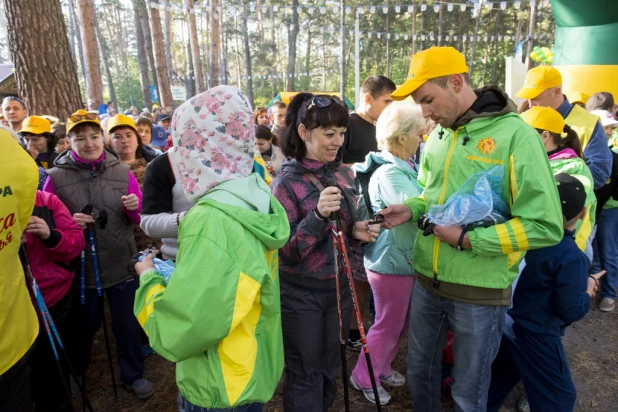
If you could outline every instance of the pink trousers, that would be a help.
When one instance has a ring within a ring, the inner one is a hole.
[[[376,381],[379,386],[379,376],[388,376],[391,372],[391,364],[397,355],[402,334],[409,321],[410,304],[415,282],[415,276],[397,275],[386,275],[367,270],[368,279],[373,293],[376,313],[374,325],[370,329],[367,335],[367,340]],[[356,365],[352,373],[355,382],[363,388],[371,388],[371,383],[364,354],[362,350]]]

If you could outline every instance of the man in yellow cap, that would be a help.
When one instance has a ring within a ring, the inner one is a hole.
[[[561,211],[556,188],[544,148],[535,130],[526,124],[516,113],[516,106],[499,87],[489,86],[476,90],[471,87],[465,57],[452,47],[433,47],[412,56],[408,80],[391,95],[397,101],[410,95],[421,107],[424,115],[439,124],[429,137],[422,156],[418,181],[423,190],[422,196],[405,200],[403,205],[392,205],[380,212],[384,219],[383,227],[390,228],[412,219],[417,220],[427,213],[432,205],[442,205],[473,175],[498,166],[497,173],[502,175],[502,198],[511,210],[507,220],[487,227],[435,226],[419,233],[414,243],[413,264],[417,280],[411,303],[408,355],[408,380],[415,409],[430,412],[440,411],[440,382],[441,354],[450,328],[454,334],[454,384],[451,389],[456,411],[485,411],[492,363],[501,341],[506,309],[511,303],[511,284],[519,273],[518,266],[526,250],[556,245],[563,236]]]
[[[593,176],[595,189],[599,188],[606,183],[610,175],[612,164],[612,158],[603,129],[597,116],[592,115],[585,109],[577,105],[570,103],[562,91],[562,76],[556,68],[549,66],[540,66],[530,70],[526,76],[524,87],[515,96],[528,100],[531,107],[538,106],[551,107],[562,115],[566,123],[577,132],[581,142],[586,162]]]

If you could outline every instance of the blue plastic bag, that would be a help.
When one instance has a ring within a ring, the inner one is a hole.
[[[153,261],[156,270],[159,275],[163,277],[166,285],[168,284],[171,277],[175,269],[175,262],[171,260],[163,260],[158,258],[154,258]],[[138,258],[140,262],[143,260],[144,256],[143,255]]]
[[[506,203],[501,199],[502,185],[504,174],[504,166],[499,165],[475,174],[468,178],[461,188],[451,195],[444,205],[431,205],[428,215],[430,222],[441,226],[464,226],[469,225],[486,227],[505,222],[510,219],[510,212]]]

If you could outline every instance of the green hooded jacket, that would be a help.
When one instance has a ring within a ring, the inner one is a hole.
[[[555,183],[546,152],[538,133],[515,113],[515,105],[499,88],[490,86],[476,91],[479,97],[473,106],[454,124],[454,130],[437,127],[429,137],[422,156],[418,181],[423,191],[420,197],[411,198],[405,201],[412,211],[414,221],[426,213],[432,204],[443,204],[472,175],[496,165],[503,165],[505,172],[502,187],[502,198],[510,207],[512,219],[504,223],[485,228],[477,228],[467,233],[473,250],[458,251],[447,243],[439,241],[433,234],[425,237],[419,230],[414,247],[413,258],[415,271],[421,274],[417,279],[425,287],[437,295],[455,300],[482,305],[510,305],[511,285],[518,274],[519,263],[527,250],[555,245],[563,238],[562,212]]]
[[[157,353],[176,364],[177,384],[183,396],[194,405],[210,408],[229,408],[256,402],[265,403],[272,397],[282,374],[283,356],[278,269],[278,250],[287,242],[290,231],[286,213],[259,176],[253,174],[246,178],[225,181],[209,191],[189,212],[181,222],[179,236],[179,250],[175,270],[166,288],[162,277],[153,271],[141,275],[133,311],[149,337],[150,344]]]

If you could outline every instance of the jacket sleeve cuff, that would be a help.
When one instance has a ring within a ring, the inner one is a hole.
[[[148,269],[147,269],[143,272],[142,273],[139,278],[140,286],[147,285],[145,284],[152,283],[161,283],[165,284],[163,279],[158,273],[155,268],[150,268]]]
[[[45,247],[49,249],[51,249],[55,248],[59,244],[62,239],[62,235],[61,232],[53,228],[50,232],[50,236],[46,239],[42,241]]]
[[[329,223],[318,218],[312,210],[305,218],[305,223],[304,228],[311,236],[321,237],[328,227]]]
[[[412,220],[415,221],[417,220],[425,213],[426,203],[425,199],[422,197],[415,197],[406,199],[403,203],[411,209],[412,215]]]

